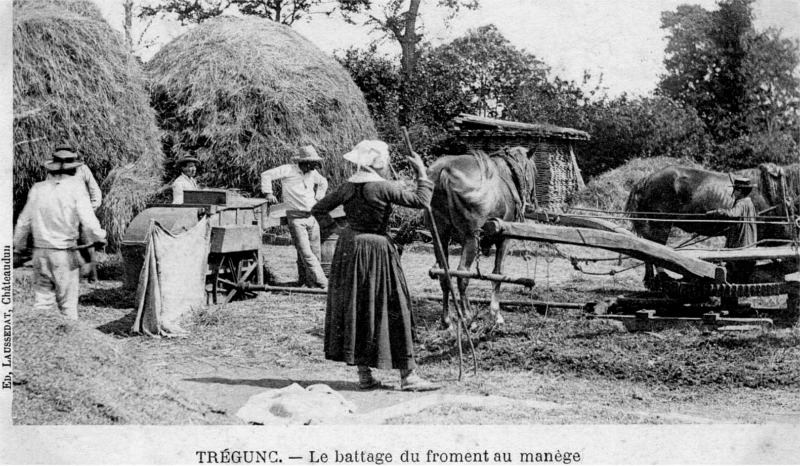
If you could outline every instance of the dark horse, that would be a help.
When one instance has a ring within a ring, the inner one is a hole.
[[[723,236],[730,224],[698,221],[707,219],[700,215],[712,210],[730,208],[733,204],[731,175],[724,173],[673,165],[658,171],[638,181],[631,190],[625,209],[632,218],[633,231],[646,239],[666,245],[673,225],[687,232],[705,236]],[[736,172],[735,176],[748,177],[756,186],[749,195],[760,215],[786,218],[788,206],[792,206],[797,212],[797,202],[800,195],[800,165],[795,164],[781,167],[771,164],[764,164],[756,168]],[[757,224],[758,241],[773,239],[791,239],[791,228],[785,225]],[[645,281],[653,278],[653,270],[649,265],[646,269]],[[669,215],[648,215],[648,213],[664,213]],[[674,222],[663,221],[674,217]]]
[[[447,246],[451,239],[463,246],[458,270],[469,271],[477,256],[479,247],[486,256],[493,244],[496,248],[493,274],[502,274],[502,266],[507,244],[501,237],[479,239],[481,230],[487,219],[494,218],[520,222],[524,217],[524,206],[529,202],[535,179],[535,165],[528,157],[528,150],[522,147],[505,148],[490,156],[478,150],[466,155],[445,156],[439,159],[428,169],[428,175],[435,185],[431,205],[435,222],[447,255]],[[500,283],[495,281],[491,298],[490,310],[497,324],[504,322],[499,313],[498,295]],[[462,304],[468,319],[472,317],[466,291],[469,280],[465,278],[457,278]],[[443,277],[439,280],[443,291],[443,318],[447,326],[451,322],[448,310],[449,298]]]

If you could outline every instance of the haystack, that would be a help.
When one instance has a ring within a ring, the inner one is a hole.
[[[238,189],[251,194],[259,194],[260,172],[289,161],[303,145],[312,144],[324,159],[323,172],[334,185],[346,178],[353,169],[340,157],[362,139],[375,138],[377,134],[362,94],[343,67],[289,27],[259,18],[220,17],[202,24],[163,47],[145,67],[151,86],[151,103],[158,113],[160,126],[167,133],[165,147],[171,160],[188,153],[196,155],[203,163],[199,180],[208,187]]]
[[[145,87],[144,77],[139,64],[128,51],[121,36],[106,23],[95,5],[90,1],[22,0],[14,3],[14,186],[13,190],[15,218],[23,207],[29,188],[46,175],[40,164],[52,155],[54,145],[66,140],[79,148],[80,155],[98,179],[105,198],[98,214],[109,235],[112,247],[120,240],[128,223],[160,184],[163,157],[160,148],[160,135]]]

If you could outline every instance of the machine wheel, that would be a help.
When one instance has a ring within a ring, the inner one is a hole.
[[[244,282],[257,284],[258,251],[243,251],[232,253],[212,253],[209,257],[209,274],[207,278],[207,295],[214,304],[225,304],[236,299],[242,299],[254,297],[256,293],[241,290],[239,284]]]
[[[793,289],[790,289],[787,295],[787,308],[784,314],[780,316],[778,324],[781,325],[791,326],[800,325],[800,289],[796,282],[789,282],[794,285]]]
[[[661,283],[661,290],[667,295],[672,298],[695,298],[715,296],[726,298],[741,298],[745,297],[777,295],[787,293],[788,283],[723,284],[692,282],[669,281]]]

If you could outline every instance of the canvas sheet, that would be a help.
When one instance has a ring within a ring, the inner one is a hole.
[[[211,227],[207,217],[196,224],[193,228],[178,235],[174,235],[165,229],[156,221],[152,220],[147,236],[147,243],[144,262],[140,275],[136,296],[137,314],[132,331],[158,337],[184,336],[188,333],[179,325],[180,319],[194,308],[204,304],[205,294],[205,282]]]

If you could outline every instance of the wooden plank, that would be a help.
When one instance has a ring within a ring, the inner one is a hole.
[[[743,249],[694,250],[681,250],[680,253],[693,258],[708,261],[728,261],[751,260],[793,259],[798,259],[798,251],[791,246],[781,246],[777,247],[758,247]]]
[[[450,270],[449,274],[454,277],[474,279],[516,284],[531,287],[535,286],[535,280],[530,278],[520,277],[511,277],[504,275],[489,273],[477,274],[476,272],[461,270]],[[444,270],[439,268],[433,268],[429,270],[429,276],[432,278],[439,278],[445,274]]]
[[[601,219],[588,218],[584,216],[572,216],[568,214],[557,214],[545,212],[527,211],[525,217],[532,220],[564,226],[591,228],[599,230],[613,232],[627,235],[634,236],[632,232],[609,221]]]
[[[528,300],[497,300],[501,306],[523,306],[545,308],[574,309],[583,310],[587,308],[587,304],[577,303],[553,302],[548,302]],[[442,296],[433,294],[424,294],[413,297],[420,299],[438,301],[442,301]],[[491,300],[490,298],[482,298],[472,297],[468,299],[470,303],[485,304],[490,304]]]
[[[683,275],[710,279],[722,284],[725,280],[725,269],[714,264],[682,254],[666,246],[630,235],[585,228],[556,226],[502,221],[498,219],[490,219],[484,226],[484,232],[490,235],[502,235],[509,238],[575,245],[599,248],[621,253]]]

